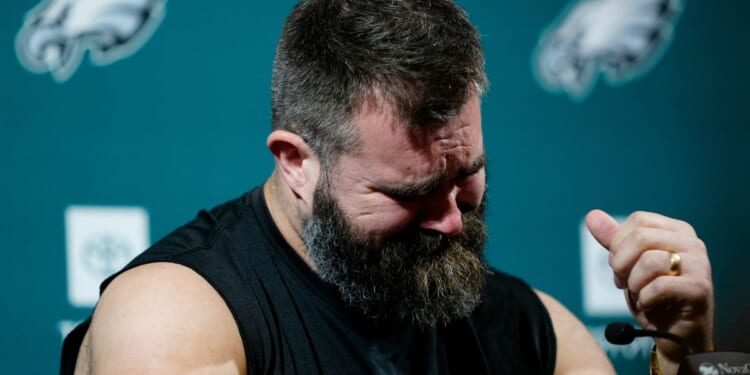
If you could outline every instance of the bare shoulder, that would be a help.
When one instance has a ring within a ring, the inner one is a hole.
[[[102,295],[93,315],[91,325],[80,350],[76,373],[83,374],[162,374],[191,373],[244,374],[246,370],[244,352],[238,329],[231,313],[221,297],[206,280],[187,267],[171,263],[153,263],[134,268],[116,277]]]
[[[552,321],[557,341],[557,353],[555,374],[615,374],[614,369],[599,345],[580,320],[563,305],[553,297],[536,289],[537,294],[547,309]]]

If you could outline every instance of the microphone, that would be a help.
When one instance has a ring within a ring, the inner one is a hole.
[[[681,337],[665,332],[650,330],[637,329],[631,324],[623,322],[614,322],[616,323],[611,323],[606,327],[605,336],[610,343],[618,345],[626,345],[632,343],[636,337],[654,337],[667,339],[679,344],[688,355],[695,353],[693,350]]]
[[[645,337],[662,338],[670,340],[678,344],[688,353],[679,366],[678,375],[733,374],[750,374],[750,353],[734,352],[717,352],[695,353],[692,347],[688,345],[686,341],[680,337],[669,333],[651,330],[638,329],[634,328],[631,324],[622,322],[610,323],[606,328],[605,333],[606,340],[615,345],[626,345],[631,343],[636,337]]]

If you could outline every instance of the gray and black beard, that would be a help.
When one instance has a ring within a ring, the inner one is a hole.
[[[454,319],[467,316],[479,304],[484,284],[484,278],[488,270],[483,254],[487,238],[487,232],[484,220],[485,198],[478,209],[463,214],[463,229],[459,235],[449,237],[439,233],[418,228],[408,229],[388,239],[378,241],[372,236],[352,228],[336,201],[332,198],[325,187],[318,186],[315,191],[313,213],[304,226],[303,239],[308,254],[322,279],[336,286],[346,304],[373,319],[396,319],[409,322],[420,327],[443,325]]]

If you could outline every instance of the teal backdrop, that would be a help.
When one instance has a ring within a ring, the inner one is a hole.
[[[68,81],[59,84],[51,75],[31,73],[18,62],[14,41],[28,11],[37,6],[37,0],[15,0],[0,3],[0,193],[2,198],[0,284],[2,288],[0,374],[49,374],[57,371],[63,332],[72,324],[89,316],[92,306],[71,299],[71,219],[65,216],[77,207],[137,208],[145,212],[146,238],[152,243],[191,218],[202,208],[209,208],[261,184],[272,169],[272,160],[264,145],[270,126],[270,78],[275,46],[284,18],[295,2],[204,1],[168,0],[164,19],[147,42],[131,56],[105,66],[92,65],[86,57]],[[599,207],[622,217],[635,210],[655,211],[691,222],[709,247],[716,297],[716,342],[726,350],[750,351],[750,308],[746,265],[750,264],[750,28],[750,0],[688,1],[676,24],[671,44],[651,70],[630,82],[613,87],[600,80],[585,99],[576,100],[541,89],[532,71],[532,56],[541,34],[571,3],[560,0],[491,1],[461,0],[482,35],[491,87],[482,104],[488,166],[490,244],[486,256],[492,265],[525,278],[530,284],[557,297],[597,335],[609,321],[625,319],[621,313],[592,313],[584,307],[585,288],[580,223],[587,210]],[[604,346],[621,374],[646,374],[648,341],[628,347]]]

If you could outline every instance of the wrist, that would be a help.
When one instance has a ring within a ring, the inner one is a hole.
[[[671,357],[668,357],[658,350],[656,344],[652,348],[650,359],[650,375],[670,375],[677,374],[679,369],[680,364],[680,360],[672,360]],[[687,353],[677,356],[682,359]]]

